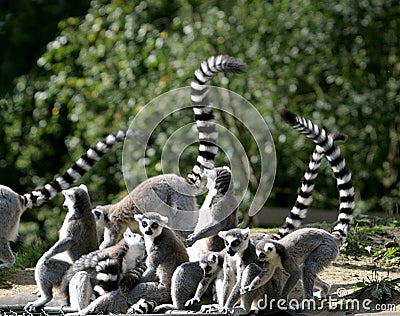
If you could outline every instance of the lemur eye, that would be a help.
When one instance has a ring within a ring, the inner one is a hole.
[[[155,229],[159,227],[159,224],[157,223],[153,223],[152,225],[151,223],[151,228]]]
[[[225,245],[228,246],[229,246],[229,242],[227,241],[225,241]]]
[[[239,240],[236,240],[232,242],[232,245],[236,247],[237,246],[240,244]]]
[[[144,228],[148,226],[149,225],[145,222],[142,222],[142,227],[144,227]]]

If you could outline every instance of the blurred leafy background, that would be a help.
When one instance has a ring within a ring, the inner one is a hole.
[[[395,0],[342,0],[338,1],[294,0],[250,1],[154,0],[143,1],[121,0],[35,0],[0,0],[0,182],[22,194],[41,186],[66,169],[89,147],[108,133],[128,127],[130,119],[147,103],[164,92],[187,85],[200,62],[214,54],[230,54],[248,63],[247,75],[229,77],[214,84],[232,90],[246,98],[261,112],[269,126],[275,141],[278,168],[274,186],[266,206],[290,207],[294,202],[298,185],[314,145],[287,127],[278,116],[278,110],[286,107],[323,125],[331,132],[341,132],[349,135],[349,140],[341,145],[342,152],[353,175],[357,196],[357,209],[366,212],[397,212],[400,196],[399,172],[400,114],[400,3]],[[121,146],[108,154],[82,181],[88,185],[94,205],[115,202],[126,194],[121,168]],[[62,198],[58,197],[39,208],[29,210],[23,215],[20,233],[22,241],[28,244],[38,238],[48,242],[53,242],[65,213],[61,210]],[[337,210],[336,184],[329,167],[325,164],[318,179],[313,207]],[[242,132],[238,137],[253,156],[251,138]],[[160,137],[174,129],[176,120],[172,120],[157,132]],[[148,163],[148,170],[157,174],[157,158]],[[181,161],[190,170],[193,154]],[[254,174],[260,173],[255,164]],[[227,124],[237,124],[231,121],[223,121]],[[191,122],[191,112],[186,119]]]

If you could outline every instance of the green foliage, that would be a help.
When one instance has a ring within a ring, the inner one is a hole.
[[[385,302],[393,298],[393,294],[400,294],[400,289],[398,284],[400,280],[399,279],[393,280],[388,276],[380,278],[376,270],[374,270],[371,278],[367,277],[366,281],[364,278],[362,281],[356,283],[355,289],[362,289],[355,293],[355,296],[360,295],[361,292],[366,292],[366,291],[370,292],[371,296],[378,300],[380,302]]]
[[[378,260],[383,264],[391,266],[400,266],[400,245],[399,247],[397,243],[397,246],[391,247],[378,251],[373,254],[374,261],[378,261]]]
[[[15,87],[0,100],[0,140],[0,182],[22,193],[42,185],[63,171],[91,145],[109,132],[128,127],[131,118],[146,104],[167,90],[188,85],[194,70],[201,61],[213,54],[230,54],[248,62],[247,75],[226,78],[217,85],[228,88],[245,97],[260,111],[268,124],[275,140],[278,170],[269,205],[291,206],[295,199],[296,191],[314,145],[284,124],[276,113],[283,106],[312,119],[332,132],[341,132],[349,135],[349,140],[340,147],[353,176],[359,208],[365,211],[376,209],[394,213],[400,198],[399,164],[400,44],[400,11],[398,1],[359,1],[323,2],[311,0],[249,1],[154,1],[93,0],[84,18],[71,16],[59,22],[59,34],[48,44],[46,50],[37,61],[38,70],[15,79]],[[126,194],[120,166],[121,154],[118,148],[106,156],[82,181],[88,185],[94,205],[115,202]],[[60,209],[61,199],[24,213],[26,239],[33,230],[45,239],[45,231],[52,230],[51,239],[56,239],[56,230],[64,214]],[[324,163],[316,187],[314,207],[337,208],[336,182],[328,165]],[[147,166],[150,174],[156,174],[161,142],[178,125],[179,119],[159,128],[155,151]],[[249,157],[256,157],[258,148],[246,132],[236,135],[244,145]],[[193,154],[180,160],[185,168],[191,167]],[[238,122],[224,120],[230,129],[242,130]],[[259,167],[254,165],[254,175],[259,176]],[[193,120],[191,114],[181,122]],[[225,157],[218,157],[221,163],[226,162]]]
[[[380,262],[384,264],[391,264],[395,265],[398,259],[399,253],[390,249],[397,246],[395,242],[395,237],[392,232],[398,225],[398,221],[390,218],[386,219],[373,217],[363,214],[357,214],[353,219],[352,226],[345,241],[340,248],[341,253],[346,255],[359,257],[363,255],[372,256],[376,262]]]

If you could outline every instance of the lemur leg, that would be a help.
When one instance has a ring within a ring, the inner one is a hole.
[[[304,263],[302,281],[303,279],[304,297],[306,299],[313,299],[313,291],[316,279],[318,274],[334,260],[335,260],[338,254],[338,249],[336,245],[334,247],[331,245],[321,245],[314,250],[307,258]]]
[[[91,298],[93,294],[93,291],[90,279],[90,275],[85,271],[78,271],[72,278],[69,285],[69,295],[70,303],[71,307],[80,311],[89,305]]]
[[[314,297],[318,298],[319,299],[324,299],[329,294],[331,286],[329,284],[322,280],[318,277],[317,276],[314,283],[314,287],[318,289],[319,290],[313,293]]]
[[[0,261],[2,262],[0,265],[0,270],[9,269],[15,262],[15,258],[10,247],[9,241],[5,238],[4,237],[0,237],[0,255],[1,253]]]
[[[36,300],[32,302],[28,302],[24,309],[30,312],[33,311],[37,310],[38,308],[43,306],[52,300],[53,296],[53,284],[50,280],[46,279],[42,279],[41,278],[40,283],[37,284],[39,289],[40,295],[42,296]]]
[[[119,313],[126,313],[130,305],[125,297],[121,295],[121,291],[117,290],[105,294],[99,297],[88,305],[87,307],[80,311],[79,315],[94,315],[98,314]]]

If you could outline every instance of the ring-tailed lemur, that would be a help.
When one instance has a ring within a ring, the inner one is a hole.
[[[143,236],[131,232],[129,228],[123,233],[123,239],[115,245],[104,249],[94,251],[79,258],[70,268],[65,275],[61,284],[61,290],[64,295],[69,294],[69,298],[72,307],[74,301],[79,295],[71,289],[71,283],[85,283],[78,280],[90,279],[90,289],[96,296],[100,296],[108,292],[118,289],[119,281],[128,282],[131,288],[138,283],[145,269],[145,248]]]
[[[20,219],[23,212],[27,209],[41,204],[45,201],[52,199],[56,194],[69,187],[80,179],[85,173],[89,171],[98,160],[115,144],[122,141],[127,137],[131,138],[133,137],[145,142],[148,139],[145,133],[138,131],[128,131],[120,130],[115,134],[111,134],[100,141],[77,160],[73,166],[66,171],[63,175],[58,177],[53,181],[45,185],[40,189],[21,195],[4,185],[0,185],[0,224],[1,222],[0,237],[0,270],[9,268],[14,264],[15,260],[8,241],[13,241],[17,238]]]
[[[205,174],[214,168],[214,159],[218,151],[216,143],[217,135],[212,106],[208,99],[208,85],[213,76],[220,72],[244,72],[245,64],[238,60],[228,56],[219,55],[215,57],[211,57],[206,61],[202,63],[200,68],[195,71],[194,78],[191,83],[191,100],[199,134],[199,151],[197,159],[192,171],[186,178],[173,174],[164,174],[147,179],[130,192],[128,196],[115,204],[97,207],[105,214],[105,225],[104,240],[101,244],[100,249],[114,244],[128,225],[133,230],[138,230],[133,215],[153,211],[161,212],[165,215],[170,214],[175,215],[170,217],[170,225],[179,227],[172,227],[184,231],[192,231],[197,219],[194,211],[197,210],[195,196],[198,192]],[[175,225],[174,221],[178,221],[179,225]]]
[[[202,254],[199,261],[190,262],[186,262],[177,267],[172,276],[171,292],[172,304],[164,304],[157,306],[154,310],[155,313],[166,310],[178,310],[191,309],[198,310],[200,306],[199,304],[202,297],[216,277],[219,272],[222,268],[223,262],[223,256],[217,252],[213,252],[206,254]]]
[[[171,299],[171,281],[172,275],[176,268],[184,262],[188,262],[188,257],[185,247],[172,230],[167,227],[168,218],[154,212],[149,212],[144,214],[136,214],[135,218],[139,223],[140,229],[144,236],[147,256],[146,261],[146,270],[143,274],[139,284],[130,289],[120,289],[106,294],[98,298],[94,301],[85,309],[80,313],[85,314],[96,314],[100,312],[105,313],[113,312],[126,313],[128,308],[136,304],[142,299],[150,305],[168,303]],[[143,302],[139,305],[143,308]]]
[[[79,185],[81,186],[61,191],[65,198],[63,206],[68,210],[59,233],[59,239],[39,260],[36,266],[35,273],[35,279],[41,296],[38,300],[28,303],[25,308],[27,310],[33,310],[46,304],[53,298],[53,287],[60,285],[63,276],[69,267],[70,263],[53,257],[53,256],[64,252],[68,255],[70,262],[73,262],[82,256],[98,248],[98,242],[97,233],[95,225],[95,219],[91,211],[90,199],[85,185]]]
[[[325,130],[321,129],[310,121],[285,110],[281,116],[294,128],[305,134],[317,144],[317,150],[324,151],[336,177],[340,200],[338,221],[331,234],[321,229],[305,228],[295,231],[275,242],[267,238],[257,244],[258,259],[268,262],[267,266],[270,270],[283,266],[290,274],[281,296],[285,299],[298,281],[299,275],[296,266],[300,266],[304,293],[304,299],[301,308],[314,297],[325,298],[329,293],[330,285],[320,279],[317,275],[335,259],[339,253],[339,247],[346,238],[352,212],[354,208],[354,188],[351,182],[351,173],[347,170],[345,162],[341,155],[340,150],[334,146],[333,141],[335,137],[327,134]],[[242,310],[237,310],[238,313],[249,313],[249,306],[255,297],[255,292],[251,293],[251,282],[257,283],[257,268],[247,275],[247,289],[241,289],[246,293],[242,298]],[[273,251],[278,245],[282,245],[290,259],[285,255]],[[271,274],[259,270],[265,284]],[[313,293],[315,287],[318,291]]]
[[[222,286],[217,288],[218,304],[207,305],[203,305],[201,309],[202,312],[209,311],[230,312],[230,313],[234,311],[234,306],[240,297],[240,291],[242,275],[243,271],[248,265],[257,261],[257,257],[254,244],[250,242],[250,228],[243,229],[235,228],[234,229],[219,232],[219,236],[224,239],[225,245],[225,254],[222,272],[223,276]]]
[[[233,193],[233,186],[231,172],[228,167],[218,167],[208,174],[209,179],[207,184],[209,191],[199,212],[199,218],[197,226],[193,234],[190,235],[186,241],[187,246],[195,245],[187,249],[190,261],[179,266],[173,274],[171,292],[172,304],[164,304],[156,308],[156,311],[176,309],[184,309],[186,303],[195,293],[197,287],[202,285],[202,289],[198,293],[199,301],[201,296],[205,291],[210,283],[215,279],[217,273],[210,273],[209,269],[213,267],[217,268],[217,261],[211,262],[220,258],[218,262],[222,264],[222,256],[215,251],[222,251],[224,247],[223,239],[218,236],[218,231],[234,228],[237,224],[237,210],[238,206]],[[202,268],[205,264],[206,267],[203,274]]]
[[[286,217],[284,225],[280,228],[278,232],[272,235],[272,239],[279,240],[300,226],[302,221],[306,218],[308,209],[312,202],[312,195],[315,185],[315,180],[318,175],[319,168],[321,164],[322,159],[325,154],[329,157],[330,153],[334,152],[334,142],[330,143],[327,143],[324,147],[316,146],[313,152],[307,168],[301,181],[301,185],[294,205],[290,211],[290,214]],[[343,141],[347,139],[347,136],[343,134],[331,134],[333,141]]]
[[[234,195],[234,191],[233,186],[231,170],[226,167],[219,167],[214,169],[215,173],[215,180],[210,180],[209,191],[199,212],[199,219],[193,233],[189,235],[185,243],[189,247],[188,251],[191,261],[198,261],[198,256],[205,252],[218,252],[224,249],[224,240],[217,235],[221,230],[228,230],[237,227],[238,221],[237,215],[238,207],[238,203]]]
[[[268,286],[275,288],[274,292],[278,294],[278,298],[282,298],[287,300],[288,295],[301,276],[301,269],[288,252],[285,247],[276,241],[265,238],[257,243],[256,247],[256,251],[258,258],[258,262],[250,263],[244,270],[241,277],[240,301],[240,305],[233,308],[233,315],[248,314],[253,306],[258,309],[257,303],[262,299],[266,298],[265,293]],[[282,278],[275,278],[276,273],[280,272],[284,270],[290,275],[282,289],[281,282]],[[269,284],[272,277],[273,279],[273,284]]]

